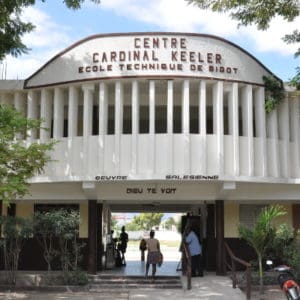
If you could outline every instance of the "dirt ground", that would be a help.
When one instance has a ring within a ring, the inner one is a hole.
[[[251,292],[251,300],[285,300],[286,298],[281,290],[279,286],[265,286],[264,289],[264,294],[261,296],[260,297],[259,291],[259,287],[255,286],[253,286]],[[245,292],[242,288],[243,293],[245,293]]]

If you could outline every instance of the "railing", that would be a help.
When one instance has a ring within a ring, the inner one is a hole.
[[[235,256],[234,254],[227,243],[225,241],[225,247],[229,256],[231,259],[231,264],[228,263],[226,258],[226,264],[228,268],[232,271],[232,283],[233,288],[236,288],[237,282],[236,263],[238,263],[246,267],[246,299],[249,300],[251,299],[251,264]]]
[[[186,243],[182,242],[182,273],[187,276],[187,289],[190,290],[191,288],[191,257],[189,249]]]

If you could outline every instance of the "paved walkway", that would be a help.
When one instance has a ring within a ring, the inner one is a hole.
[[[212,274],[208,274],[201,278],[193,278],[192,283],[192,290],[148,289],[137,289],[113,291],[104,291],[100,293],[76,292],[53,293],[47,292],[40,292],[36,291],[32,292],[25,291],[13,292],[0,292],[0,299],[10,300],[13,299],[40,300],[40,299],[47,300],[55,300],[62,299],[69,300],[73,299],[75,300],[79,299],[86,300],[115,300],[119,299],[134,300],[164,300],[168,299],[177,300],[188,299],[192,300],[207,299],[220,299],[241,300],[246,298],[239,289],[232,289],[230,280],[226,277],[216,276]]]

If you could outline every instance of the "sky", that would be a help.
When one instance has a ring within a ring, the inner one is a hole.
[[[255,57],[272,72],[284,81],[288,81],[295,73],[295,68],[300,65],[300,58],[295,59],[294,54],[299,44],[288,45],[282,41],[282,37],[300,27],[300,16],[293,22],[287,22],[280,18],[273,19],[268,30],[259,32],[254,26],[238,27],[236,21],[231,20],[228,14],[214,13],[200,9],[181,0],[101,0],[101,4],[97,5],[87,0],[81,9],[76,11],[67,9],[61,0],[47,0],[46,2],[38,1],[35,6],[27,8],[23,13],[23,18],[36,25],[35,31],[24,36],[23,41],[32,51],[17,58],[8,56],[5,61],[0,64],[0,79],[26,79],[55,55],[74,43],[91,35],[97,34],[131,32],[183,32],[209,34],[221,37],[243,48]]]

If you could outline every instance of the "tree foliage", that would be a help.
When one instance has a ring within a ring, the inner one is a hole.
[[[246,240],[249,245],[253,247],[257,255],[259,268],[260,284],[260,290],[262,293],[263,285],[263,270],[262,261],[266,252],[269,248],[276,236],[276,228],[272,222],[275,218],[286,214],[286,212],[282,206],[278,205],[273,205],[264,208],[259,215],[255,224],[253,228],[248,228],[242,225],[238,227],[240,237]]]
[[[35,237],[39,242],[43,250],[43,256],[47,262],[49,272],[52,268],[52,263],[55,258],[59,257],[64,278],[66,284],[70,281],[74,283],[80,283],[76,277],[76,276],[80,275],[79,264],[83,257],[82,254],[83,248],[85,244],[79,240],[79,234],[80,216],[78,210],[55,209],[50,211],[35,213],[34,218],[34,231]]]
[[[30,22],[26,22],[22,20],[21,16],[24,9],[31,6],[35,5],[38,0],[2,0],[0,6],[0,61],[3,60],[6,55],[10,54],[15,57],[28,52],[29,48],[22,42],[22,38],[24,34],[31,32],[36,27]],[[85,0],[63,0],[63,2],[68,8],[76,10],[76,9],[80,9]],[[95,3],[100,3],[100,0],[89,0]],[[44,2],[47,0],[39,0]]]
[[[276,108],[281,102],[284,98],[285,97],[283,84],[277,79],[273,76],[263,76],[263,80],[265,85],[265,108],[266,112],[270,112]]]
[[[3,200],[6,205],[13,199],[24,196],[28,191],[29,184],[28,180],[37,174],[41,174],[43,172],[45,164],[50,160],[49,151],[53,149],[55,142],[43,143],[39,143],[35,142],[31,143],[27,143],[19,138],[19,136],[26,138],[27,132],[41,128],[41,120],[28,119],[18,112],[15,109],[5,105],[0,105],[0,200]]]
[[[41,246],[43,250],[43,256],[47,264],[48,271],[51,271],[52,267],[51,265],[55,257],[58,256],[59,252],[55,247],[54,242],[55,244],[55,226],[57,222],[55,215],[50,212],[35,212],[33,221],[34,234],[37,240]]]
[[[14,285],[16,284],[16,272],[18,269],[19,259],[20,253],[24,245],[25,240],[31,237],[33,231],[32,226],[31,220],[19,217],[5,216],[0,216],[0,226],[2,230],[2,238],[0,242],[0,247],[2,248],[4,256],[4,262],[7,279],[8,283]]]
[[[272,19],[278,16],[289,22],[294,21],[300,14],[300,9],[299,0],[250,0],[246,1],[242,0],[186,0],[188,3],[193,4],[203,9],[211,9],[212,11],[225,12],[229,12],[231,17],[239,22],[239,26],[242,25],[246,26],[254,24],[260,30],[266,30],[269,26]],[[283,40],[287,43],[300,43],[300,33],[298,29],[295,29],[292,33],[284,35]],[[297,74],[291,79],[290,84],[300,90],[300,85],[299,70],[298,70]],[[300,55],[300,48],[299,47],[295,54],[295,58]]]
[[[296,17],[300,15],[299,0],[249,0],[248,1],[240,0],[185,0],[188,2],[196,5],[203,9],[210,9],[214,11],[225,12],[230,12],[230,16],[234,19],[238,20],[240,25],[249,26],[247,25],[255,24],[260,30],[264,30],[268,28],[270,22],[274,17],[279,16],[288,21],[293,21]]]
[[[141,213],[141,214],[134,216],[134,217],[130,223],[126,225],[128,231],[129,230],[149,230],[156,226],[158,226],[161,222],[161,220],[164,214],[162,213]]]

